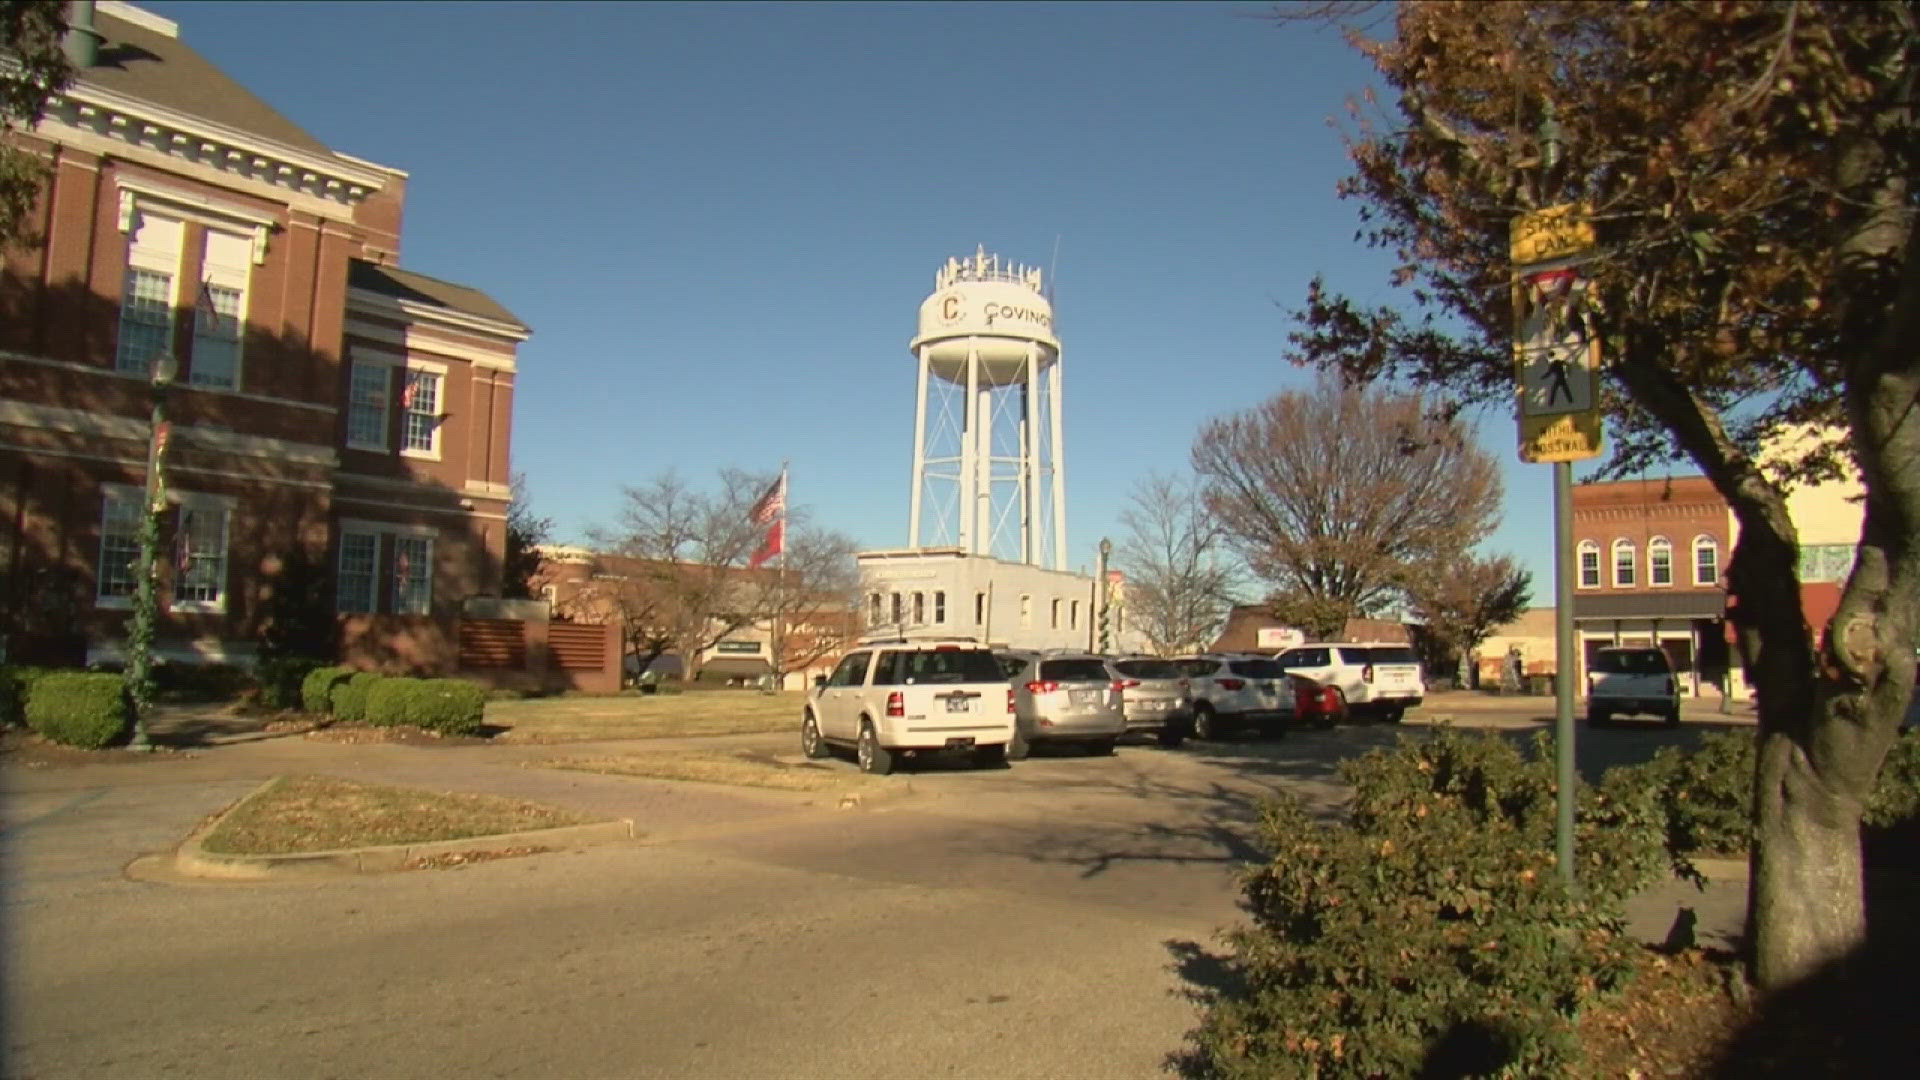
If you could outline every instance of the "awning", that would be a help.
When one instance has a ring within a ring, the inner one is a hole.
[[[1575,621],[1718,619],[1724,617],[1726,609],[1725,594],[1719,590],[1659,592],[1576,593],[1573,605]]]

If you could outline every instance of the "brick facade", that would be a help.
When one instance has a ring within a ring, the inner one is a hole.
[[[31,224],[35,236],[0,258],[0,599],[13,658],[61,662],[117,656],[127,613],[126,509],[143,501],[155,358],[170,353],[178,371],[163,400],[171,428],[165,462],[168,503],[161,522],[162,656],[247,662],[271,631],[347,637],[356,651],[407,656],[409,668],[450,670],[451,623],[469,597],[500,592],[516,350],[529,331],[482,293],[398,269],[405,174],[330,151],[219,73],[182,43],[172,23],[125,4],[100,3],[95,21],[106,41],[37,128],[14,137],[51,167]],[[445,625],[386,647],[377,638],[395,621],[361,616],[400,615]],[[349,439],[349,424],[383,433],[376,447]]]

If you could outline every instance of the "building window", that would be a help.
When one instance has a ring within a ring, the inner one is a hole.
[[[1032,626],[1032,598],[1030,594],[1021,594],[1019,604],[1019,623],[1021,627],[1026,628]]]
[[[189,383],[194,386],[233,390],[238,385],[242,291],[208,283],[202,285],[194,320],[194,335],[189,363]]]
[[[136,591],[139,550],[138,535],[142,495],[136,492],[109,492],[103,495],[99,560],[96,573],[97,597],[103,600],[117,600],[132,597]]]
[[[395,536],[394,543],[393,585],[393,612],[401,614],[425,615],[431,613],[432,573],[432,540],[422,536]]]
[[[402,421],[402,450],[408,452],[438,456],[439,404],[441,376],[435,373],[408,369],[401,393]]]
[[[877,626],[883,621],[884,607],[883,594],[875,592],[869,595],[869,607],[868,620],[869,626]]]
[[[173,328],[173,274],[143,269],[133,269],[128,272],[121,308],[116,355],[116,370],[146,376],[156,358],[170,351]]]
[[[1615,587],[1630,588],[1636,585],[1636,546],[1626,539],[1617,539],[1613,544],[1614,573],[1613,582]]]
[[[378,535],[371,532],[351,532],[343,531],[341,535],[336,590],[336,606],[339,613],[370,613],[374,611],[378,548]]]
[[[912,606],[913,614],[913,622],[917,625],[924,625],[926,620],[925,594],[921,592],[914,592]]]
[[[899,593],[891,593],[891,608],[892,622],[897,625],[904,622],[904,596]]]
[[[174,544],[175,582],[173,597],[175,606],[186,610],[219,611],[224,610],[230,512],[223,504],[197,502],[185,496],[176,521]]]
[[[1856,545],[1843,543],[1804,545],[1800,548],[1798,568],[1799,580],[1803,583],[1830,582],[1836,583],[1843,582],[1850,576],[1856,553]]]
[[[1649,583],[1653,586],[1669,586],[1673,584],[1672,547],[1670,541],[1663,537],[1655,537],[1649,541]]]
[[[1078,600],[1073,600],[1070,605],[1069,624],[1070,629],[1078,629],[1078,620],[1079,604]]]
[[[1711,536],[1702,535],[1695,538],[1692,545],[1694,572],[1694,584],[1700,586],[1712,586],[1719,584],[1718,559],[1718,542]]]
[[[987,593],[977,591],[975,601],[974,621],[976,625],[986,625]]]
[[[1061,601],[1055,597],[1050,604],[1050,629],[1059,629],[1061,625]]]
[[[1578,545],[1578,583],[1581,588],[1598,588],[1602,586],[1601,555],[1600,547],[1595,541],[1585,540]]]
[[[387,448],[388,428],[387,396],[391,369],[386,364],[355,361],[351,366],[348,413],[347,442],[349,446],[383,451]]]
[[[934,623],[939,624],[944,624],[946,619],[946,604],[944,591],[935,591],[934,596]]]

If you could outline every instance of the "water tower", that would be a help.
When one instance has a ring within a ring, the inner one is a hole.
[[[1040,269],[1007,264],[979,249],[971,259],[951,259],[936,272],[934,292],[920,305],[918,332],[909,345],[918,363],[908,547],[946,546],[1008,561],[1066,569],[1066,556],[1060,350]]]

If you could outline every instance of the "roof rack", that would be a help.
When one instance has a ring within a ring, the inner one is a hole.
[[[858,644],[863,646],[885,644],[907,644],[933,642],[944,642],[981,644],[977,638],[919,624],[872,628],[858,638]]]

